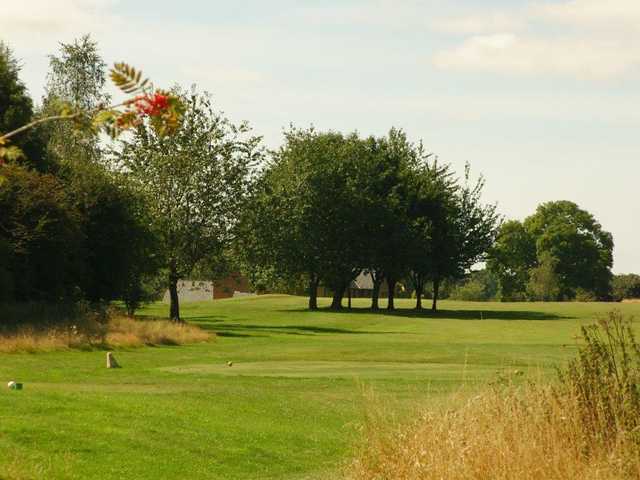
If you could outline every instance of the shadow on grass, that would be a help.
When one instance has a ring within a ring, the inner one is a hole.
[[[335,310],[326,307],[315,311],[311,311],[305,308],[290,310],[279,310],[282,312],[306,312],[312,314],[322,313],[343,314],[362,314],[411,318],[431,318],[465,320],[563,320],[576,318],[576,317],[560,315],[552,313],[536,311],[483,310],[440,310],[433,312],[427,309],[418,310],[414,309],[397,309],[390,311],[383,308],[379,310],[375,311],[368,308],[358,308]]]
[[[214,332],[218,335],[224,337],[261,337],[270,336],[267,334],[279,334],[305,336],[324,334],[407,334],[407,332],[379,331],[372,332],[372,331],[355,330],[331,327],[324,327],[301,325],[266,325],[244,324],[220,324],[208,325],[205,323],[198,323],[201,328]],[[247,332],[257,332],[255,333],[245,333]]]

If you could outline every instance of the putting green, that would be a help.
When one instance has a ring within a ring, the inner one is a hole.
[[[158,368],[162,371],[181,374],[196,375],[250,376],[257,377],[332,378],[376,379],[387,378],[409,378],[418,379],[441,378],[445,376],[464,381],[467,371],[473,370],[474,376],[478,374],[478,368],[488,371],[496,371],[496,367],[491,365],[483,366],[476,365],[469,367],[464,364],[438,363],[383,362],[307,361],[264,361],[262,362],[245,362],[233,363],[232,367],[224,363],[200,364],[192,364]]]

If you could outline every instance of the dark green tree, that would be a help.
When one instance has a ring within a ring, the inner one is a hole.
[[[293,128],[285,133],[285,144],[274,156],[258,182],[245,218],[243,230],[248,235],[241,235],[248,243],[245,250],[262,272],[269,271],[289,280],[295,280],[304,275],[309,283],[309,308],[317,309],[317,289],[321,281],[333,291],[332,308],[340,309],[345,290],[366,264],[366,232],[371,230],[365,212],[370,198],[362,183],[368,172],[371,148],[354,134],[346,136],[335,132],[322,133],[311,129],[304,130]]]
[[[63,301],[76,299],[83,274],[82,247],[84,235],[81,228],[80,215],[61,182],[51,174],[42,174],[18,165],[5,165],[2,170],[6,180],[0,184],[0,247],[7,263],[3,263],[5,282],[12,286],[12,295],[5,295],[15,301]]]
[[[434,159],[430,162],[428,156],[414,165],[411,172],[408,218],[410,233],[410,243],[407,251],[409,256],[409,277],[416,296],[416,309],[422,309],[422,300],[427,284],[433,282],[438,264],[438,256],[446,249],[453,246],[447,243],[447,231],[453,225],[452,220],[457,213],[456,204],[456,184],[449,166],[440,164]]]
[[[574,299],[578,289],[591,293],[597,298],[603,300],[609,298],[612,274],[611,269],[613,261],[613,240],[611,234],[603,230],[599,222],[588,212],[579,208],[575,203],[568,201],[556,201],[542,204],[537,208],[536,213],[525,220],[524,228],[535,239],[538,264],[542,263],[543,255],[549,255],[557,261],[556,272],[559,278],[559,298]]]
[[[470,183],[470,169],[468,164],[465,169],[464,183],[456,185],[454,198],[443,202],[442,212],[436,216],[431,232],[430,246],[428,252],[431,258],[431,269],[430,278],[433,285],[432,310],[436,312],[440,287],[443,281],[449,279],[454,280],[463,278],[473,265],[485,260],[488,253],[493,244],[501,220],[496,211],[496,204],[484,204],[481,197],[485,182],[482,176],[474,183]]]
[[[386,137],[366,139],[365,145],[369,150],[368,159],[363,163],[359,189],[362,196],[362,208],[361,215],[365,219],[364,234],[367,240],[364,253],[365,270],[371,275],[373,286],[371,308],[377,311],[381,284],[386,280],[388,287],[388,310],[394,310],[394,297],[397,283],[407,271],[410,236],[408,217],[408,199],[409,191],[408,176],[412,166],[426,157],[422,144],[415,145],[409,142],[404,131],[392,128]]]
[[[24,84],[19,78],[20,66],[7,45],[0,41],[0,132],[7,132],[12,131],[31,121],[34,113],[33,103]],[[32,130],[20,134],[12,139],[12,144],[20,148],[25,157],[22,162],[43,171],[49,170],[49,166],[45,157],[45,142],[37,130]]]

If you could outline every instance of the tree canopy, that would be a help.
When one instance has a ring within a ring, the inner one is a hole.
[[[503,226],[493,249],[489,266],[499,276],[502,299],[507,300],[527,298],[545,300],[573,299],[580,295],[589,294],[598,299],[606,299],[610,297],[611,271],[613,260],[613,240],[611,234],[603,230],[592,214],[578,207],[575,203],[568,201],[557,201],[541,204],[533,215],[527,217],[523,223],[512,221]]]

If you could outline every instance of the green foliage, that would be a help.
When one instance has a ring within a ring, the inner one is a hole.
[[[612,279],[612,296],[615,301],[620,301],[624,299],[635,299],[640,298],[640,275],[634,274],[623,274],[621,275],[614,275]]]
[[[605,231],[590,213],[581,209],[574,203],[566,201],[544,203],[538,207],[535,214],[530,216],[522,223],[515,221],[506,222],[502,227],[491,253],[488,267],[498,276],[500,283],[500,298],[505,301],[548,298],[570,300],[579,297],[584,300],[589,299],[606,300],[610,298],[610,289],[613,243],[611,234]]]
[[[624,317],[620,311],[614,311],[598,320],[597,324],[581,328],[583,344],[579,348],[578,357],[570,362],[566,369],[560,371],[561,389],[570,392],[578,401],[582,430],[591,442],[603,442],[612,445],[620,436],[630,435],[640,446],[640,347],[636,341],[632,319]]]
[[[349,283],[363,270],[371,273],[374,283],[373,308],[377,304],[376,286],[385,278],[393,293],[395,284],[410,272],[415,289],[421,294],[427,281],[433,281],[437,291],[441,282],[462,277],[472,265],[482,260],[493,240],[498,219],[493,205],[483,205],[480,200],[484,180],[470,186],[467,173],[464,184],[456,183],[448,166],[431,163],[422,145],[410,143],[402,131],[392,129],[386,137],[361,139],[355,134],[323,133],[292,128],[286,135],[286,142],[259,178],[241,224],[244,259],[246,267],[258,265],[260,274],[278,275],[285,280],[306,276],[309,282],[311,308],[315,307],[314,292],[320,280],[334,292],[333,307],[340,308],[342,296]],[[391,295],[389,308],[393,308]]]
[[[41,126],[48,138],[48,152],[59,164],[97,162],[102,155],[97,132],[92,126],[91,112],[99,107],[108,105],[110,98],[104,91],[106,83],[106,65],[99,53],[97,44],[88,34],[70,43],[61,43],[58,55],[50,55],[49,59],[50,63],[44,101],[38,116],[79,114],[73,122],[54,122]]]
[[[337,293],[337,306],[346,287],[364,266],[365,232],[370,229],[363,211],[367,197],[362,191],[363,170],[369,157],[366,147],[355,134],[347,136],[337,133],[320,133],[313,129],[303,130],[292,128],[285,135],[285,144],[275,155],[253,187],[250,201],[245,209],[239,237],[245,265],[257,265],[261,275],[272,275],[270,283],[300,278],[304,274],[309,280],[313,292],[321,279]]]
[[[20,66],[7,45],[0,41],[0,135],[14,130],[32,120],[33,114],[33,103],[23,82],[19,79]],[[44,158],[44,143],[36,131],[22,133],[14,138],[11,145],[6,142],[0,142],[0,160],[11,161],[22,160],[42,171],[47,169],[47,164]]]
[[[248,185],[251,169],[260,157],[259,138],[251,136],[247,124],[234,125],[213,109],[210,96],[193,92],[177,92],[186,107],[184,118],[178,130],[171,136],[160,135],[152,126],[140,124],[131,139],[122,139],[122,149],[113,156],[114,168],[119,169],[145,201],[159,239],[159,253],[168,272],[169,287],[174,289],[178,279],[188,277],[200,261],[221,254],[234,238],[234,230]],[[172,305],[172,317],[179,319],[178,304],[174,301]]]
[[[544,252],[541,257],[539,265],[531,269],[529,281],[527,285],[527,293],[529,298],[536,301],[557,301],[563,299],[562,295],[561,280],[558,274],[558,268],[559,260],[547,252]]]
[[[526,299],[526,291],[530,270],[536,266],[537,262],[535,243],[535,238],[526,230],[521,222],[512,220],[501,225],[495,242],[490,252],[488,267],[498,278],[500,290],[498,296],[503,301],[520,301]]]
[[[423,182],[433,187],[422,191],[433,192],[418,198],[417,205],[427,205],[419,210],[414,221],[419,227],[415,239],[412,271],[413,283],[417,286],[419,276],[433,284],[433,300],[432,309],[436,311],[441,285],[446,280],[460,280],[473,265],[484,260],[494,241],[497,230],[501,220],[496,211],[496,206],[483,203],[481,197],[485,182],[482,176],[474,183],[470,183],[470,168],[468,164],[465,169],[464,184],[454,180],[448,166],[440,166],[436,162],[432,166],[424,165]]]
[[[15,165],[7,165],[2,169],[6,180],[0,186],[0,240],[7,262],[3,264],[4,276],[12,279],[4,281],[13,286],[13,297],[17,300],[48,300],[53,301],[73,297],[78,293],[76,288],[83,270],[81,249],[84,237],[80,224],[80,215],[61,182],[51,175],[38,173]]]
[[[83,250],[84,271],[80,287],[85,298],[92,302],[108,301],[123,298],[133,288],[136,282],[142,282],[144,277],[155,275],[161,265],[157,235],[150,226],[151,222],[143,201],[129,186],[124,177],[108,173],[103,167],[93,164],[78,164],[64,170],[66,190],[73,200],[80,215],[80,227],[84,233]]]
[[[473,271],[463,281],[453,288],[448,298],[455,300],[472,301],[491,301],[495,299],[498,292],[498,280],[491,271],[485,269]]]
[[[581,209],[574,203],[566,201],[544,203],[538,207],[536,213],[525,220],[525,228],[536,240],[536,249],[539,261],[545,252],[557,259],[557,273],[561,281],[559,285],[561,298],[574,299],[577,287],[592,293],[599,299],[608,299],[610,291],[611,269],[613,261],[613,242],[611,234],[603,230],[601,226],[589,212]]]
[[[142,92],[150,80],[147,78],[142,79],[142,72],[123,62],[115,63],[110,72],[110,77],[114,84],[125,93],[130,94]]]

